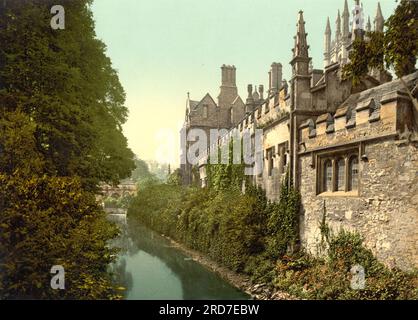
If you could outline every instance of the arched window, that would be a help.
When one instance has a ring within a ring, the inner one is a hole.
[[[233,109],[231,106],[230,111],[230,123],[233,124]]]
[[[337,191],[345,191],[345,159],[341,158],[337,160],[337,168],[336,172],[337,174],[336,181],[337,187]]]
[[[358,174],[359,170],[358,169],[359,164],[358,157],[356,156],[354,156],[350,158],[349,165],[349,185],[348,187],[349,191],[358,190]]]
[[[332,184],[332,170],[333,172],[332,164],[331,160],[326,160],[324,164],[324,192],[328,191],[332,192],[333,191]]]

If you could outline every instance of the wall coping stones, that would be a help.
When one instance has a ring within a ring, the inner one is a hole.
[[[372,104],[372,103],[374,100],[374,98],[370,98],[372,99],[363,100],[365,101],[358,102],[356,109],[356,111],[361,111],[367,109],[369,109]]]
[[[317,118],[316,123],[317,124],[322,123],[328,120],[328,119],[331,115],[328,113],[321,115]]]
[[[347,106],[349,105],[345,106],[341,108],[337,109],[336,113],[335,114],[334,118],[338,118],[342,117],[346,115],[348,110],[349,110],[349,106]]]
[[[408,94],[403,91],[396,90],[388,93],[383,96],[381,100],[381,104],[385,104],[390,103],[396,101],[404,100],[405,101],[410,101]]]

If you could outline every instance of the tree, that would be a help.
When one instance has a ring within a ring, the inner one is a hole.
[[[33,299],[99,299],[115,297],[107,269],[109,263],[113,260],[114,250],[109,249],[107,241],[117,235],[117,229],[105,219],[105,215],[95,200],[94,192],[99,181],[114,182],[129,176],[134,167],[132,151],[127,147],[127,141],[122,132],[122,125],[126,120],[125,94],[110,60],[105,54],[105,45],[95,37],[90,0],[63,0],[59,3],[66,8],[66,30],[54,30],[50,28],[50,9],[55,2],[47,0],[4,1],[0,6],[0,221],[0,299],[28,298]],[[53,265],[62,265],[65,270],[66,290],[52,290],[50,286],[51,275],[50,270]]]
[[[415,69],[418,53],[418,2],[415,1],[401,0],[393,15],[385,22],[386,30],[384,33],[378,32],[370,32],[366,34],[367,41],[360,39],[356,39],[353,44],[353,48],[349,56],[351,62],[344,66],[343,74],[346,79],[351,79],[355,86],[359,84],[361,77],[365,76],[371,69],[384,70],[385,68],[393,68],[396,75],[400,78],[415,71]]]
[[[387,29],[385,33],[384,41],[385,55],[385,61],[388,66],[393,66],[395,72],[398,77],[402,77],[415,71],[415,69],[418,53],[418,1],[413,1],[401,0],[393,15],[386,20],[386,25]]]
[[[174,172],[170,174],[167,180],[167,184],[177,186],[181,186],[182,184],[183,179],[182,176],[182,172],[179,168],[174,171]]]
[[[129,176],[134,167],[133,154],[127,147],[127,141],[122,132],[121,126],[126,120],[128,111],[124,105],[125,94],[110,60],[105,54],[105,45],[96,38],[92,16],[90,9],[91,0],[64,0],[60,2],[66,9],[66,30],[52,30],[49,24],[51,18],[50,9],[56,2],[48,0],[24,1],[7,1],[4,10],[0,10],[0,98],[0,102],[7,102],[8,111],[19,109],[32,118],[36,127],[35,134],[36,146],[45,159],[45,169],[48,173],[60,176],[81,176],[84,186],[93,190],[99,181],[115,183],[119,180]]]
[[[86,193],[82,187],[80,179],[16,174],[12,175],[0,174],[0,299],[100,299],[116,297],[107,267],[116,251],[107,247],[107,242],[117,234],[117,228],[106,220],[105,214],[99,207],[93,194]],[[60,265],[64,267],[65,275],[65,290],[52,290],[50,284],[52,276],[50,270],[53,265]]]
[[[154,183],[159,182],[159,180],[156,176],[156,175],[150,172],[148,165],[144,160],[139,159],[135,159],[135,163],[136,167],[134,171],[132,172],[131,179],[133,179],[137,184],[139,188],[140,189],[141,189],[146,185],[150,183]]]

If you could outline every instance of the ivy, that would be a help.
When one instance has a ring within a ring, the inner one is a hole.
[[[268,228],[270,236],[269,243],[269,254],[274,258],[280,258],[287,253],[293,253],[299,237],[299,226],[298,222],[301,199],[300,193],[294,188],[289,178],[289,174],[287,174],[285,179],[281,185],[280,198],[278,203],[270,203],[270,209],[271,213],[268,223]]]
[[[242,160],[242,152],[241,155],[241,159],[240,164],[233,164],[233,142],[231,141],[228,146],[228,156],[229,156],[227,164],[221,164],[221,148],[218,148],[218,159],[217,164],[211,164],[210,158],[208,159],[208,163],[206,166],[206,172],[208,181],[208,185],[210,189],[217,191],[221,191],[233,189],[236,190],[241,190],[242,185],[244,181],[248,182],[245,175],[245,166]]]

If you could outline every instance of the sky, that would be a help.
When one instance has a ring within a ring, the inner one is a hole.
[[[239,93],[245,101],[247,84],[268,86],[268,72],[272,62],[282,62],[284,78],[289,80],[291,75],[290,65],[298,12],[303,9],[313,65],[317,69],[323,68],[323,42],[326,20],[329,15],[334,38],[335,24],[338,9],[343,10],[345,0],[131,0],[95,0],[92,9],[96,25],[97,37],[107,45],[107,54],[111,59],[127,95],[126,104],[129,110],[129,119],[123,128],[130,147],[139,158],[178,165],[180,140],[179,132],[184,120],[187,95],[189,91],[192,100],[201,100],[208,91],[216,101],[219,91],[221,72],[220,67],[224,64],[236,65],[237,70],[237,84]],[[371,16],[372,24],[376,14],[377,0],[363,0],[365,14]],[[396,6],[395,0],[382,0],[381,4],[384,17],[390,16]],[[348,0],[350,11],[355,0]]]

